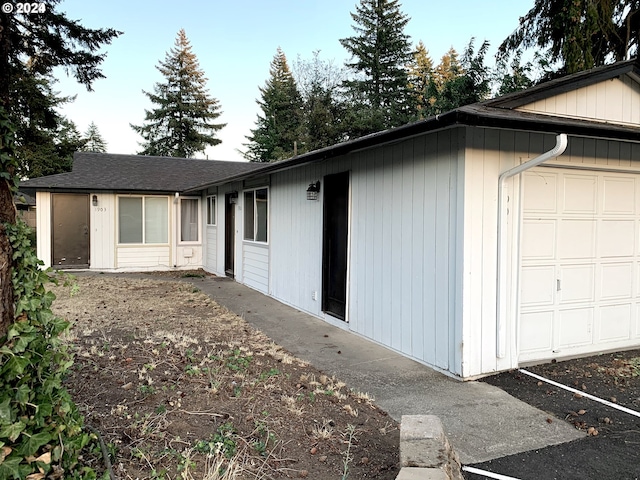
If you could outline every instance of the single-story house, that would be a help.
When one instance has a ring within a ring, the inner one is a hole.
[[[640,63],[631,60],[568,76],[513,94],[467,106],[412,124],[363,137],[274,164],[247,166],[235,172],[206,170],[203,161],[174,159],[180,167],[163,169],[183,177],[189,168],[194,174],[187,182],[149,191],[103,182],[106,173],[122,178],[119,156],[91,155],[103,166],[99,172],[83,167],[85,202],[90,204],[90,269],[116,270],[167,267],[200,266],[211,273],[226,275],[294,307],[356,333],[460,379],[469,379],[532,362],[640,346]],[[38,191],[38,254],[48,264],[62,264],[55,252],[56,196],[77,192],[75,163],[73,173],[25,182]],[[191,198],[200,216],[185,224],[183,219],[191,207],[168,206]],[[148,177],[157,177],[153,159],[143,159]],[[198,238],[197,249],[184,239]],[[157,228],[158,218],[171,227]],[[158,197],[168,205],[160,209]]]

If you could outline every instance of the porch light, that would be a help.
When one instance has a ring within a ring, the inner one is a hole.
[[[320,183],[318,180],[317,182],[309,184],[309,186],[307,189],[307,200],[317,200],[320,189]]]
[[[234,191],[230,193],[229,202],[231,204],[237,204],[238,202],[238,192],[236,191]]]
[[[93,195],[92,198],[92,205],[94,206],[98,206],[98,199],[97,195]]]

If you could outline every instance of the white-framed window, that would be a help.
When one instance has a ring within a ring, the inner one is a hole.
[[[212,226],[216,226],[216,195],[212,196],[207,196],[207,206],[206,221],[207,225]]]
[[[253,190],[248,190],[244,192],[244,240],[266,243],[268,242],[268,188],[260,188]]]
[[[169,224],[168,219],[169,197],[141,196],[118,196],[118,244],[168,244],[168,235]]]
[[[199,242],[199,208],[200,198],[186,198],[180,197],[180,242]]]

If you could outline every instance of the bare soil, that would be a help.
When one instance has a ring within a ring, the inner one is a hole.
[[[548,413],[548,422],[567,422],[585,433],[585,438],[576,441],[510,456],[473,466],[489,471],[523,480],[534,479],[563,479],[631,480],[640,478],[640,418],[587,398],[582,394],[564,390],[514,370],[514,371],[488,377],[484,380],[501,388],[510,394]],[[640,349],[529,367],[525,370],[640,413]],[[478,480],[484,477],[466,473],[467,480]]]
[[[394,479],[398,473],[399,432],[397,423],[375,405],[366,392],[355,392],[337,378],[333,378],[297,359],[239,317],[220,306],[189,283],[173,281],[169,273],[166,280],[127,277],[77,276],[77,288],[56,287],[55,312],[74,323],[68,339],[75,349],[75,365],[66,383],[87,424],[99,431],[106,442],[118,479],[228,478],[249,479],[309,478],[320,479]],[[96,454],[87,452],[84,463],[104,472],[103,460]]]

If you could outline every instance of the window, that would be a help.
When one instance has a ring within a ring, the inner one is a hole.
[[[244,239],[259,242],[268,242],[268,193],[266,188],[244,192]]]
[[[216,226],[216,196],[208,196],[207,199],[207,225],[211,225]]]
[[[168,243],[168,197],[118,197],[119,244],[157,244]]]
[[[180,201],[181,235],[180,240],[183,242],[195,242],[199,241],[199,234],[198,229],[199,225],[198,218],[198,207],[199,199],[191,199],[181,198]]]

